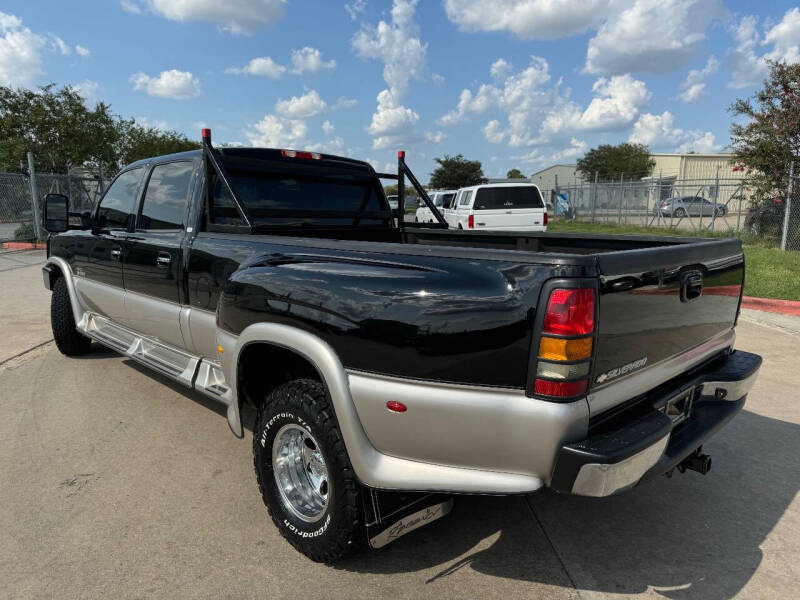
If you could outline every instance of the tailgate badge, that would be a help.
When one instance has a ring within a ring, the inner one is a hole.
[[[627,374],[639,369],[645,366],[648,359],[646,355],[638,359],[600,374],[596,378],[595,382],[599,384]]]

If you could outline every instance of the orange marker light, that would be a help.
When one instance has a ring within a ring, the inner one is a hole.
[[[220,345],[218,345],[217,350],[219,354],[223,354],[224,352],[224,348]]]
[[[573,361],[591,358],[592,348],[592,337],[569,339],[546,337],[542,337],[540,343],[538,356],[542,359],[560,361]]]

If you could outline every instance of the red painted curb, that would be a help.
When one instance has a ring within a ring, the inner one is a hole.
[[[21,250],[26,249],[46,249],[46,243],[19,242],[4,242],[1,246],[5,249]]]
[[[742,300],[742,307],[744,308],[795,316],[800,316],[800,301],[773,299],[744,296]]]

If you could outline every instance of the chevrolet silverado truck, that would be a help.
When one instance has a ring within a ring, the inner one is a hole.
[[[616,494],[674,469],[707,472],[712,462],[700,447],[742,409],[762,359],[733,347],[745,268],[740,240],[450,230],[399,153],[397,174],[376,173],[367,162],[306,151],[213,147],[207,130],[200,150],[143,160],[122,168],[92,213],[70,213],[68,197],[48,195],[44,220],[50,234],[43,282],[52,292],[52,326],[56,347],[67,356],[85,354],[96,341],[226,406],[229,427],[240,439],[250,427],[257,483],[275,526],[295,548],[315,561],[333,562],[363,542],[377,548],[448,513],[456,494],[527,494],[547,486],[562,493],[598,497]],[[401,216],[406,182],[412,183],[438,222],[414,226],[394,217],[379,180],[397,178]]]

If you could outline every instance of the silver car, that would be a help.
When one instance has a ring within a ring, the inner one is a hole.
[[[696,196],[685,196],[683,197],[675,197],[663,200],[657,205],[656,212],[661,214],[662,217],[670,217],[681,218],[689,216],[693,217],[706,216],[724,216],[727,212],[726,207],[722,204],[717,204],[715,208],[714,202],[702,197]]]

